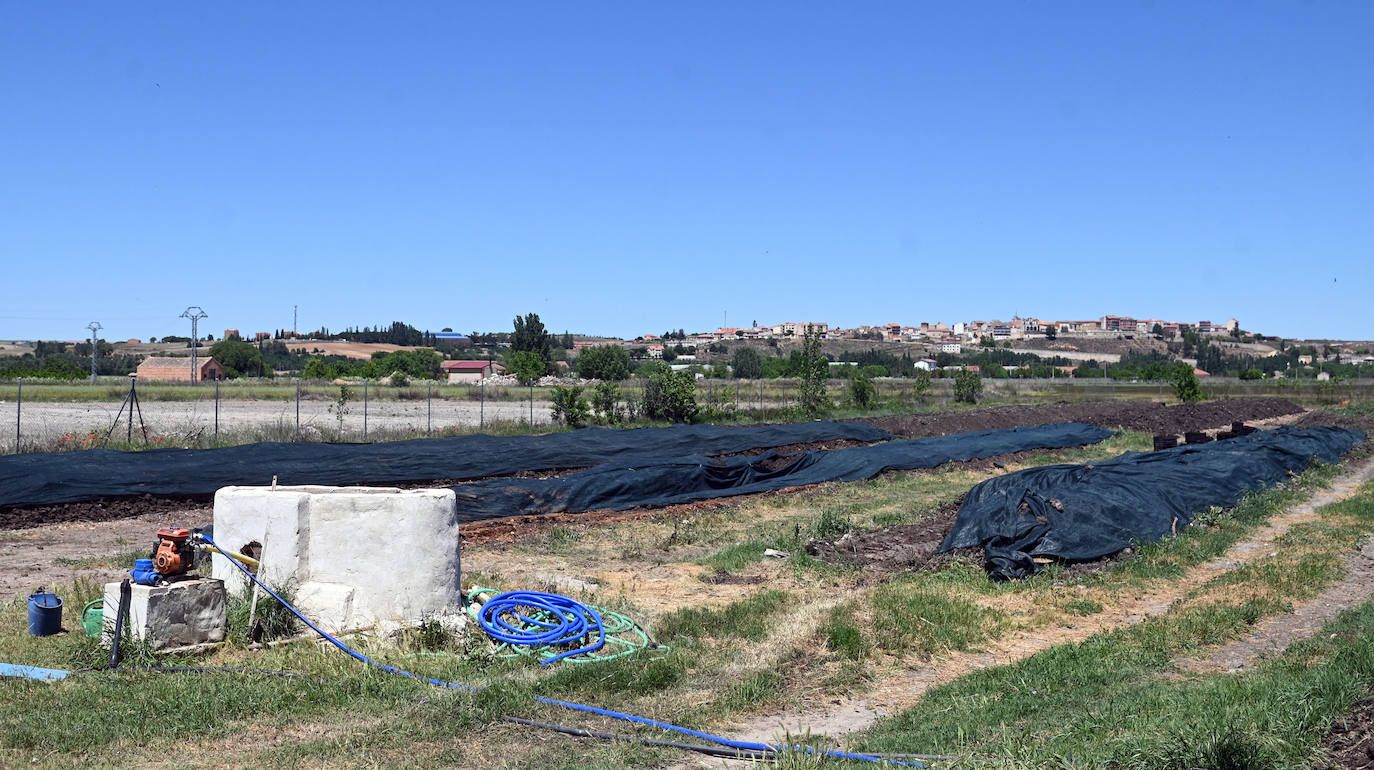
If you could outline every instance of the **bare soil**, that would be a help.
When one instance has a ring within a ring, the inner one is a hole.
[[[1374,770],[1374,696],[1358,702],[1351,714],[1335,723],[1327,737],[1325,746],[1331,767],[1343,770]]]

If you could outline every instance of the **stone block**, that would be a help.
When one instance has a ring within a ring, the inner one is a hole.
[[[226,593],[223,581],[211,578],[180,580],[164,586],[132,585],[129,610],[130,627],[124,639],[148,639],[154,649],[162,649],[224,640],[226,625]],[[104,592],[104,638],[107,643],[112,640],[120,599],[120,583],[107,583]]]
[[[361,629],[382,622],[414,623],[426,617],[461,611],[462,603],[458,528],[454,493],[449,489],[419,490],[358,487],[277,486],[273,487],[226,487],[216,492],[214,508],[214,539],[224,548],[242,553],[248,546],[261,547],[259,572],[270,585],[294,588],[297,608],[332,633]],[[213,556],[213,574],[235,591],[247,585],[246,577],[223,556]]]

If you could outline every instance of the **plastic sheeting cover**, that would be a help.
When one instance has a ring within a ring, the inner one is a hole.
[[[451,479],[474,479],[532,470],[585,467],[622,458],[650,454],[661,457],[694,454],[726,454],[791,444],[846,439],[869,442],[889,440],[892,435],[863,423],[819,421],[793,424],[739,427],[702,425],[622,430],[595,428],[538,436],[495,437],[483,434],[368,444],[263,443],[203,450],[91,451],[48,454],[20,454],[0,457],[0,508],[77,502],[127,496],[207,496],[227,485],[265,485],[276,475],[280,484],[381,485]]]
[[[701,456],[643,458],[610,463],[554,479],[500,479],[456,486],[459,522],[532,514],[571,513],[605,509],[618,510],[646,506],[662,506],[834,481],[853,481],[871,478],[886,470],[928,468],[948,462],[983,458],[1019,451],[1082,445],[1102,441],[1113,432],[1094,426],[1073,423],[981,431],[828,451],[812,451],[796,454],[791,462],[770,471],[767,467],[778,454],[715,460]]]
[[[1087,465],[1055,465],[1028,469],[981,482],[970,491],[939,550],[983,546],[989,575],[996,580],[1022,578],[1039,570],[1035,556],[1071,560],[1092,560],[1113,554],[1137,542],[1156,542],[1186,527],[1198,513],[1212,506],[1233,507],[1247,492],[1262,489],[1306,468],[1314,458],[1331,464],[1366,437],[1362,432],[1334,427],[1282,428],[1225,440],[1146,453],[1127,453],[1108,461]]]

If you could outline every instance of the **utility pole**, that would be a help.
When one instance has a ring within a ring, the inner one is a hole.
[[[96,321],[92,321],[87,327],[91,332],[91,380],[94,384],[97,378],[96,364],[97,354],[97,332],[103,328],[101,324]]]
[[[293,337],[298,331],[297,327],[298,319],[298,305],[293,305]]]
[[[179,317],[190,319],[192,328],[191,341],[191,383],[198,382],[197,355],[198,333],[198,321],[209,316],[198,306],[189,306]]]

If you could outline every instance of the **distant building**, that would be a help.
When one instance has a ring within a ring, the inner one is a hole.
[[[506,370],[499,362],[484,360],[448,360],[440,362],[441,370],[447,374],[447,378],[450,383],[471,382],[479,381],[498,374],[504,374]]]
[[[466,344],[472,341],[467,335],[457,332],[436,332],[431,334],[436,342],[445,342],[451,344]]]
[[[937,362],[934,359],[924,358],[915,362],[915,368],[928,371],[934,371],[938,366]]]
[[[228,340],[237,340],[241,339],[240,334],[238,329],[231,328],[231,329],[224,329],[223,339]]]
[[[183,357],[149,357],[139,364],[136,371],[138,379],[144,381],[166,381],[183,382],[220,380],[224,378],[224,367],[212,357],[198,357],[196,361],[197,376],[193,379],[190,356]]]
[[[947,338],[942,340],[939,345],[939,352],[959,355],[962,351],[961,342],[957,339],[951,339]]]

